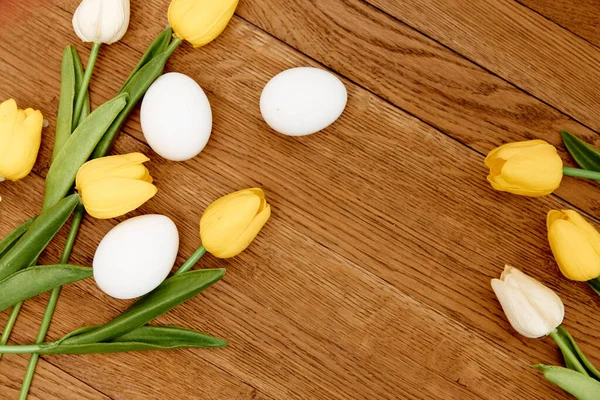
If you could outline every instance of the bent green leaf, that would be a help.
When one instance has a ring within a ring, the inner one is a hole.
[[[600,152],[592,146],[568,132],[566,131],[561,131],[561,135],[564,143],[568,151],[579,166],[584,169],[600,172]]]
[[[159,54],[165,51],[169,45],[171,39],[172,33],[172,29],[168,27],[158,35],[153,41],[142,56],[140,60],[125,82],[120,92],[122,92],[124,87],[126,87],[129,82],[135,74],[151,60]]]
[[[7,253],[0,260],[0,280],[3,280],[15,272],[23,268],[30,266],[32,262],[38,258],[41,253],[67,220],[81,199],[76,193],[59,201],[56,205],[44,212],[34,220],[27,231]]]
[[[60,97],[56,125],[56,129],[54,145],[52,155],[53,161],[69,138],[72,132],[73,106],[75,95],[76,86],[75,79],[75,61],[73,57],[73,47],[71,45],[64,49],[61,67],[61,76]]]
[[[13,274],[0,282],[0,312],[11,306],[62,285],[89,278],[93,275],[92,268],[65,264],[62,265],[35,266],[24,269]]]
[[[105,325],[78,335],[70,337],[61,343],[65,344],[86,344],[107,341],[125,334],[134,329],[140,327],[197,295],[223,277],[225,269],[203,269],[189,272],[174,276],[166,280],[154,290],[131,305],[128,309]]]
[[[66,344],[58,342],[46,343],[38,345],[6,346],[0,346],[0,351],[4,353],[17,354],[32,353],[45,354],[81,354],[104,353],[158,350],[166,350],[182,348],[220,348],[228,345],[225,340],[200,332],[179,327],[165,326],[144,326],[135,329],[124,335],[107,342],[84,344]]]
[[[538,364],[533,367],[540,370],[541,370],[547,380],[557,385],[580,400],[600,400],[600,382],[575,371],[565,368],[554,366],[550,366],[542,364]]]
[[[114,120],[127,103],[127,94],[121,94],[105,103],[89,115],[86,119],[73,133],[60,151],[49,170],[46,179],[46,191],[43,206],[43,210],[50,208],[68,194],[72,187],[78,170],[88,159],[95,147]]]
[[[126,120],[137,104],[151,85],[162,73],[170,54],[163,52],[154,58],[138,71],[121,90],[121,93],[129,96],[125,107],[116,118],[98,144],[92,155],[92,158],[98,158],[103,157],[108,154],[117,136]]]
[[[33,218],[26,221],[7,235],[7,236],[0,241],[0,259],[9,251],[26,232],[31,224],[33,223],[34,219]]]

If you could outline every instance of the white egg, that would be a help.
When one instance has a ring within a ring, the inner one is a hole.
[[[260,100],[260,107],[262,116],[269,126],[276,131],[285,135],[296,136],[308,135],[319,131],[330,125],[342,114],[347,102],[347,91],[342,82],[334,75],[322,69],[307,67],[300,67],[283,71],[271,79],[263,89]]]
[[[179,236],[177,228],[171,219],[163,215],[152,214],[135,217],[120,223],[107,233],[97,248],[93,262],[93,272],[95,280],[100,289],[110,296],[120,299],[129,299],[141,296],[153,290],[165,280],[173,266],[178,252],[179,244]]]
[[[140,116],[142,131],[148,143],[154,151],[164,158],[175,161],[183,161],[193,158],[201,152],[209,140],[212,128],[212,114],[208,99],[201,87],[191,78],[183,74],[173,72],[162,75],[152,84],[146,93],[142,103]]]

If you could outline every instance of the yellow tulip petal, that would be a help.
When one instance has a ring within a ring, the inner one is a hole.
[[[225,251],[235,239],[242,235],[260,210],[261,200],[256,196],[250,193],[242,193],[232,197],[219,199],[216,206],[207,208],[200,221],[200,232],[203,244],[210,253],[216,253]],[[208,235],[204,232],[211,232]]]
[[[547,144],[547,142],[540,140],[531,140],[527,141],[508,143],[498,147],[489,152],[484,162],[487,167],[491,169],[491,165],[498,159],[508,160],[510,158],[524,150],[531,147],[542,144]]]
[[[154,196],[157,192],[157,187],[145,181],[122,178],[107,178],[94,181],[92,184],[84,185],[80,190],[82,200],[87,212],[92,216],[99,219],[106,219],[118,217],[136,209]]]
[[[499,172],[495,167],[499,163],[492,164],[493,169],[490,172],[488,179],[492,184],[495,189],[528,196],[543,196],[551,193],[559,186],[562,179],[562,161],[558,155],[555,148],[548,144],[537,144],[523,149],[504,162]]]
[[[29,174],[35,163],[41,142],[41,134],[43,123],[43,117],[40,111],[34,111],[27,113],[22,110],[17,110],[14,119],[14,123],[11,132],[1,132],[2,139],[0,145],[2,147],[0,151],[0,177],[15,181],[21,179]],[[12,113],[15,111],[6,108],[3,110]],[[12,107],[12,103],[8,105]]]
[[[557,220],[562,219],[566,219],[568,218],[564,213],[563,211],[556,210],[552,210],[548,212],[547,217],[546,225],[548,230],[549,230],[551,225]]]
[[[215,253],[211,252],[214,255],[219,258],[228,258],[236,256],[247,248],[258,234],[270,217],[271,213],[271,208],[268,204],[251,222],[245,231],[228,246],[229,247]]]
[[[561,271],[567,278],[578,281],[585,281],[597,278],[600,274],[600,257],[592,244],[588,241],[586,236],[576,225],[569,221],[562,219],[558,219],[553,222],[549,228],[548,233],[548,238],[552,251]]]
[[[222,0],[218,1],[208,0],[173,0],[169,6],[168,15],[168,19],[171,26],[177,37],[188,41],[195,47],[200,47],[215,39],[225,28],[232,17],[238,4],[238,0]]]
[[[588,222],[577,212],[573,210],[563,210],[564,215],[579,229],[580,229],[589,242],[593,245],[596,251],[600,255],[600,233]]]
[[[141,164],[150,160],[143,153],[131,153],[126,154],[99,158],[86,163],[79,169],[76,179],[76,187],[79,188],[83,185],[86,185],[96,180],[103,179],[110,177],[117,177],[135,179],[140,179],[148,182],[152,182],[147,169]]]

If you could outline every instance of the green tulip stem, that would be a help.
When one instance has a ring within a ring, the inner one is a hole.
[[[600,172],[576,168],[567,167],[563,167],[563,173],[564,175],[578,178],[589,179],[600,181]]]
[[[169,58],[172,54],[182,42],[181,39],[177,38],[178,37],[173,36],[173,39],[169,46],[165,51],[168,55]]]
[[[99,52],[102,43],[94,43],[89,57],[87,66],[76,98],[74,112],[73,117],[73,121],[79,121],[88,89],[91,78],[93,71]]]
[[[570,345],[558,332],[559,331],[555,330],[550,333],[550,337],[554,340],[559,347],[562,353],[565,360],[566,364],[571,366],[575,370],[580,373],[586,376],[589,376],[588,372],[582,364]]]
[[[85,211],[83,205],[79,204],[75,211],[70,229],[60,261],[61,264],[67,264],[73,248]],[[61,292],[60,285],[52,290],[36,339],[36,345],[44,342],[47,333]],[[33,353],[30,358],[22,384],[19,400],[25,400],[28,395],[39,357],[39,354]]]
[[[0,350],[4,354],[25,354],[34,353],[43,347],[40,345],[1,345]]]
[[[22,302],[17,304],[13,307],[8,319],[0,341],[0,345],[3,346],[8,342],[11,332],[17,319],[23,304]],[[2,358],[3,353],[0,353],[0,361]]]
[[[177,275],[188,271],[199,261],[206,252],[206,250],[204,246],[200,246],[192,255],[173,275]]]

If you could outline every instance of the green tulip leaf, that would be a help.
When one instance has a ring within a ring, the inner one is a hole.
[[[564,143],[568,151],[579,166],[584,169],[594,171],[600,172],[600,152],[592,146],[568,132],[566,131],[561,131],[561,135]]]
[[[89,278],[93,275],[92,268],[70,265],[48,265],[46,266],[35,266],[26,268],[11,275],[0,282],[0,312],[9,307],[62,285]]]
[[[67,344],[59,342],[44,343],[37,345],[7,346],[0,346],[0,352],[16,354],[30,353],[45,354],[81,354],[104,353],[157,350],[166,350],[182,348],[220,348],[228,345],[225,340],[200,332],[179,327],[167,326],[143,326],[132,330],[126,334],[107,342],[83,344]]]
[[[84,70],[81,60],[74,46],[70,46],[73,54],[74,63],[75,71],[75,83],[76,93],[78,93],[83,82]],[[90,108],[91,110],[89,90],[85,95],[84,101],[79,121],[71,121],[73,122],[71,131],[74,131],[87,117],[90,113]],[[76,104],[73,104],[73,109]]]
[[[156,37],[147,49],[134,69],[123,85],[125,88],[134,75],[151,60],[161,53],[165,51],[169,45],[172,35],[172,29],[168,27]],[[121,88],[121,93],[123,90]]]
[[[554,366],[550,366],[542,364],[538,364],[533,367],[542,371],[547,380],[557,385],[570,394],[580,400],[600,400],[600,382],[575,371],[565,368]]]
[[[581,350],[577,344],[574,339],[566,329],[561,326],[560,325],[557,329],[558,334],[562,336],[569,344],[571,349],[576,356],[589,374],[591,376],[600,381],[600,373],[595,367],[589,360]]]
[[[106,324],[99,327],[60,341],[63,345],[87,344],[107,341],[123,335],[132,330],[142,326],[197,295],[207,288],[221,279],[225,273],[225,269],[204,269],[184,273],[173,276],[165,281],[154,290],[134,303],[124,312]]]
[[[75,78],[75,62],[73,56],[73,46],[70,45],[64,50],[61,67],[61,76],[60,97],[57,116],[55,138],[52,156],[52,160],[54,160],[71,135],[72,130],[73,108],[76,87]]]
[[[0,281],[23,268],[30,266],[39,256],[67,220],[79,202],[80,198],[76,193],[59,201],[56,205],[44,212],[32,222],[27,231],[6,253],[0,260]]]
[[[96,147],[92,154],[92,158],[98,158],[106,156],[109,152],[116,138],[129,115],[151,85],[162,73],[170,54],[163,52],[155,57],[134,74],[124,87],[121,89],[120,94],[128,94],[128,100],[126,105],[112,123]]]
[[[17,242],[27,231],[30,225],[33,223],[34,219],[33,218],[26,221],[7,235],[5,238],[0,241],[0,260]]]
[[[127,94],[122,94],[105,103],[92,112],[73,133],[64,145],[51,165],[46,178],[46,191],[42,210],[47,210],[68,194],[72,187],[79,169],[89,158],[95,147],[119,113],[127,103]]]

